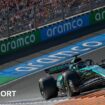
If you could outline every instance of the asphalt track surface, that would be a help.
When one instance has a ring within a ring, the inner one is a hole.
[[[27,105],[54,105],[56,103],[61,102],[65,100],[69,100],[68,99],[66,96],[62,97],[58,97],[47,101],[43,100],[43,99],[40,94],[38,86],[38,82],[39,78],[44,77],[48,74],[43,73],[45,72],[39,72],[41,73],[34,74],[30,76],[17,81],[5,86],[1,87],[0,86],[0,91],[5,90],[16,90],[17,92],[16,91],[16,96],[14,97],[0,97],[0,105],[24,105],[22,104]],[[51,48],[51,49],[40,52],[37,54],[33,54],[27,57],[20,59],[18,59],[14,61],[1,66],[0,68],[6,68],[19,63],[27,60],[33,58],[33,57],[42,55],[47,53],[53,51],[62,47],[64,47],[70,44],[72,42],[68,42],[63,44],[62,45]],[[82,56],[83,59],[88,59],[86,58],[90,59],[89,58],[93,59],[96,63],[102,61],[100,60],[105,59],[105,48],[100,48],[102,49],[97,50]],[[96,35],[100,33],[105,33],[105,30],[102,30],[102,31],[94,33],[92,33],[92,35]],[[73,41],[76,42],[78,41],[82,39],[80,39],[78,40]]]

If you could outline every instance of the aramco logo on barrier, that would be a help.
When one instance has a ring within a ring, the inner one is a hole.
[[[27,46],[33,43],[35,43],[35,39],[36,41],[35,36],[34,34],[28,34],[30,35],[26,35],[22,37],[22,36],[11,39],[8,39],[6,42],[6,40],[1,43],[0,46],[0,52],[3,53],[10,52],[8,51],[19,49],[17,48],[22,48]]]
[[[105,9],[101,11],[100,11],[95,14],[95,19],[96,21],[100,21],[105,20]]]
[[[58,34],[59,35],[63,33],[68,32],[72,30],[74,30],[84,25],[82,24],[84,23],[82,18],[77,18],[79,19],[75,19],[71,21],[66,22],[62,24],[59,24],[53,27],[54,28],[49,28],[47,31],[47,36],[50,37],[56,36]]]

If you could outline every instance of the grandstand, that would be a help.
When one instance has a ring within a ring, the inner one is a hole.
[[[64,18],[68,17],[87,11],[92,10],[92,9],[100,7],[105,5],[105,0],[0,0],[0,38],[8,37],[15,34],[29,30],[35,28],[39,28],[37,27],[42,26],[44,25],[61,19],[66,19]]]

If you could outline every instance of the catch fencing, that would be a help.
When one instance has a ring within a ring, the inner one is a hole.
[[[64,19],[87,11],[91,11],[96,8],[101,7],[105,5],[105,0],[83,0],[86,1],[80,4],[78,4],[80,3],[75,1],[77,0],[72,0],[70,3],[70,0],[54,0],[54,3],[50,2],[48,2],[49,0],[46,2],[36,2],[38,3],[34,6],[30,6],[29,8],[23,9],[20,11],[11,10],[8,8],[5,10],[0,11],[0,37],[1,39],[5,37],[9,37],[15,34],[19,34],[19,33],[27,31],[32,29],[36,29],[47,24],[61,20],[66,20]]]

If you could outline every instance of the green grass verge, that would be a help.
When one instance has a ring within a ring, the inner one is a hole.
[[[4,76],[0,76],[0,86],[5,84],[16,79],[15,77],[10,77]]]

